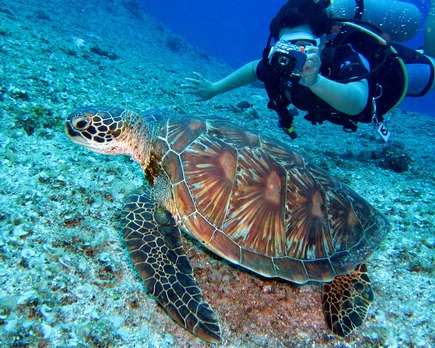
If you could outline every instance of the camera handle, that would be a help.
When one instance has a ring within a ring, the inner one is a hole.
[[[294,117],[289,111],[287,106],[291,104],[287,101],[282,100],[282,98],[271,99],[268,103],[268,108],[274,110],[278,114],[280,126],[286,134],[288,134],[292,140],[297,139],[297,134],[294,127],[293,122]]]
[[[273,110],[278,114],[280,126],[283,130],[283,131],[289,135],[291,139],[296,139],[297,135],[293,123],[294,117],[287,108],[291,103],[284,95],[284,91],[281,82],[282,74],[266,63],[268,60],[268,53],[270,49],[270,41],[272,37],[270,34],[267,45],[263,52],[263,58],[261,62],[266,70],[264,81],[265,87],[269,100],[267,107],[272,110]]]

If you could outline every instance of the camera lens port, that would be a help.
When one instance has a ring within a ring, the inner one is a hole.
[[[289,63],[289,58],[285,56],[280,56],[282,57],[279,57],[278,63],[282,66],[287,66]]]

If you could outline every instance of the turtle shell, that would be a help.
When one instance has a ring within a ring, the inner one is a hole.
[[[234,127],[228,127],[225,121],[190,118],[169,120],[163,126],[157,140],[156,155],[169,178],[172,186],[172,195],[177,217],[184,229],[213,252],[230,261],[267,277],[277,277],[300,283],[311,281],[330,282],[335,276],[351,273],[358,264],[368,258],[390,230],[388,221],[366,201],[347,186],[333,179],[327,172],[307,161],[284,144]]]

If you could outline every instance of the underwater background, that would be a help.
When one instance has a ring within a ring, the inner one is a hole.
[[[299,136],[294,142],[278,129],[276,115],[266,107],[268,98],[261,84],[253,84],[203,102],[179,89],[185,78],[195,70],[211,80],[221,79],[246,61],[257,58],[267,38],[269,20],[283,2],[255,2],[235,1],[224,5],[232,8],[230,16],[222,10],[224,2],[212,2],[101,0],[48,0],[38,3],[28,0],[1,0],[0,8],[0,347],[210,347],[176,325],[148,295],[132,269],[120,235],[120,213],[124,198],[144,181],[143,174],[137,164],[124,157],[110,158],[90,152],[71,143],[63,131],[65,117],[81,105],[117,105],[139,111],[160,107],[177,113],[216,116],[284,142],[352,188],[387,216],[394,228],[367,263],[375,294],[366,322],[345,340],[335,337],[328,332],[321,309],[319,283],[299,286],[275,279],[266,279],[244,271],[208,253],[194,241],[186,238],[186,249],[204,296],[220,316],[224,340],[218,347],[433,347],[435,340],[435,181],[435,121],[433,110],[424,111],[428,98],[419,98],[422,107],[419,111],[401,106],[386,116],[392,138],[387,147],[370,125],[361,124],[356,134],[343,132],[341,127],[328,124],[313,126],[300,115],[295,120]],[[196,40],[182,31],[186,26],[192,28],[195,21],[204,25],[195,29],[198,35],[205,30],[207,39]],[[181,8],[187,3],[204,11],[185,16]],[[155,5],[166,7],[174,16],[157,17]],[[251,15],[262,25],[252,27],[244,19]],[[174,28],[168,19],[173,17],[185,21]],[[204,46],[204,42],[212,42],[214,47]],[[211,12],[219,18],[208,17]]]
[[[169,28],[184,38],[190,43],[203,49],[213,56],[221,59],[235,69],[250,61],[260,58],[267,41],[269,33],[269,25],[271,20],[286,1],[280,0],[256,0],[252,1],[240,0],[209,1],[193,0],[168,0],[163,2],[155,0],[139,0],[139,4],[155,18],[161,21]],[[431,95],[427,95],[421,98],[406,98],[402,103],[401,107],[407,110],[427,113],[435,116],[435,98]],[[421,48],[423,44],[423,35],[424,25],[428,10],[430,0],[411,0],[403,2],[408,2],[417,6],[421,13],[421,20],[422,26],[413,38],[404,42],[409,47],[415,49]],[[350,0],[354,4],[354,0]]]

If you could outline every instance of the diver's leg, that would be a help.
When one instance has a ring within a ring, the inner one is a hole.
[[[435,66],[435,0],[430,0],[429,10],[425,25],[424,46],[424,50],[418,50],[417,52],[423,55],[419,59],[415,60],[418,56],[415,54],[409,55],[404,60],[408,75],[408,88],[407,95],[414,96],[421,96],[435,90],[435,80],[434,76]]]
[[[425,54],[426,54],[432,57],[435,57],[435,0],[430,0],[429,10],[428,15],[426,20],[425,31],[424,42],[424,46]]]
[[[426,55],[426,57],[431,61],[433,68],[432,72],[433,71],[435,70],[435,49],[432,45],[432,52],[433,51],[431,55]],[[435,79],[433,73],[432,76],[432,82],[431,86],[428,90],[427,93],[428,93],[435,90]],[[433,46],[435,43],[435,32],[433,34],[432,40],[432,44]],[[434,16],[434,25],[435,23],[435,14]],[[435,31],[435,27],[434,30]]]
[[[392,46],[405,65],[408,77],[407,90],[406,96],[410,96],[417,97],[425,95],[435,89],[435,57],[431,57],[422,50],[414,50],[406,46],[399,43],[393,43]]]
[[[406,69],[408,77],[407,96],[422,96],[434,90],[435,90],[435,80],[434,76],[435,64],[435,59],[428,55],[424,55],[425,59],[425,64],[419,63],[409,63],[405,64]]]

